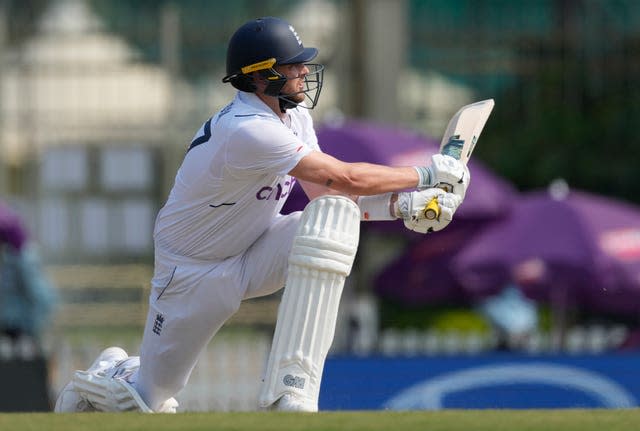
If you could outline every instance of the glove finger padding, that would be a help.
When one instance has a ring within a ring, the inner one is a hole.
[[[438,203],[440,207],[440,215],[437,221],[444,221],[451,222],[454,213],[460,204],[462,200],[457,194],[451,193],[446,193],[438,196]]]
[[[430,188],[425,190],[410,192],[403,192],[398,194],[398,198],[395,207],[396,216],[404,220],[425,218],[424,212],[426,207],[431,201],[432,199],[445,194],[444,190],[437,188]]]

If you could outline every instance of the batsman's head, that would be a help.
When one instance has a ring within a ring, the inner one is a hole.
[[[279,98],[281,111],[297,106],[302,106],[312,109],[317,103],[323,83],[323,65],[309,63],[318,55],[317,48],[304,47],[300,38],[293,26],[283,19],[272,17],[264,17],[247,22],[234,33],[228,44],[226,67],[227,75],[223,78],[223,82],[229,82],[236,88],[242,91],[251,92],[261,91],[266,95]],[[302,104],[306,99],[308,104]]]

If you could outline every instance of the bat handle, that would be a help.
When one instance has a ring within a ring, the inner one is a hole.
[[[430,220],[439,219],[441,211],[440,207],[438,203],[438,197],[434,196],[431,200],[425,207],[423,212],[426,219]],[[439,183],[435,186],[447,192],[450,193],[453,191],[453,186],[447,183]]]
[[[441,210],[440,209],[438,202],[437,196],[433,197],[431,201],[427,204],[424,210],[424,215],[426,219],[431,220],[437,219],[440,215]]]

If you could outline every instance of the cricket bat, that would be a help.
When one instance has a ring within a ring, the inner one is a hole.
[[[446,155],[456,158],[466,165],[477,143],[479,137],[491,113],[494,106],[494,99],[487,99],[467,105],[459,109],[456,114],[452,117],[443,136],[440,146],[440,153]],[[424,213],[426,218],[430,220],[436,219],[440,214],[440,208],[436,198],[433,198],[425,208]],[[435,185],[448,192],[452,192],[453,186],[449,184],[439,183]]]

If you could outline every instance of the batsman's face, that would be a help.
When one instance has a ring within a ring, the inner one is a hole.
[[[302,63],[295,63],[297,64],[278,65],[275,69],[287,78],[287,81],[280,93],[292,95],[288,97],[297,103],[301,103],[305,98],[304,89],[305,91],[305,78],[309,71],[308,67]]]

